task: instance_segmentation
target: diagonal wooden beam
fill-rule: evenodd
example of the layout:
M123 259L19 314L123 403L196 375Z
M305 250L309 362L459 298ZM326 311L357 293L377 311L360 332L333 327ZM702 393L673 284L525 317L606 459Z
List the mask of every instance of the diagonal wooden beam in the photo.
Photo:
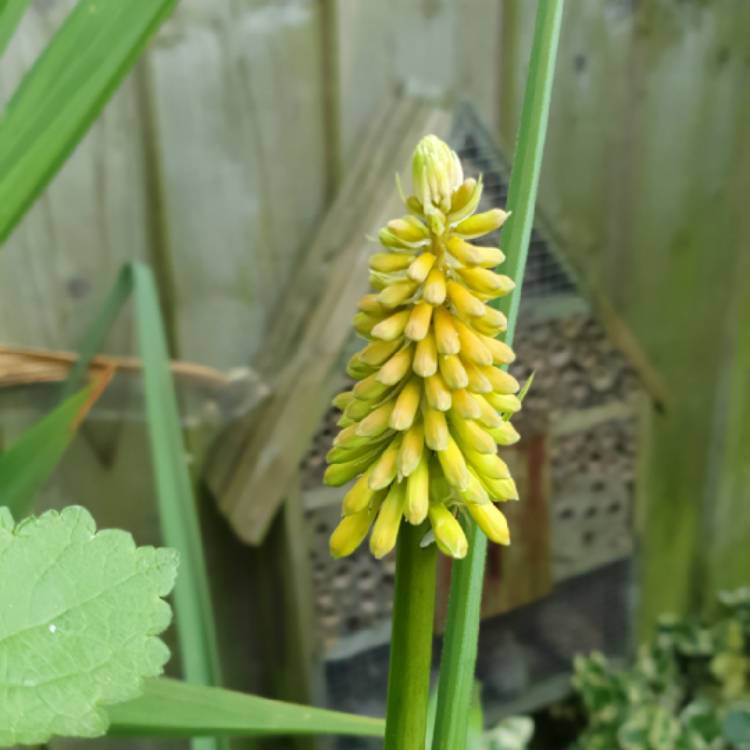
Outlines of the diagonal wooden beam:
M331 397L357 301L368 285L367 260L373 245L368 239L389 219L404 213L394 182L395 173L409 175L409 160L414 144L429 131L446 139L453 119L447 112L410 98L399 98L384 105L366 133L357 155L308 250L301 257L298 269L279 305L265 340L264 352L255 364L273 392L261 408L230 428L212 449L204 475L220 506L240 538L255 546L262 541L287 492L296 480L297 469Z

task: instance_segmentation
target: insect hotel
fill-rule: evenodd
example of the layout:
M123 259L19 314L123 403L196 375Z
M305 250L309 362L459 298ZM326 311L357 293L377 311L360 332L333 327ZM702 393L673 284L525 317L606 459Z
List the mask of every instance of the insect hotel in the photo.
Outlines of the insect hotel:
M523 440L503 453L518 484L521 501L505 506L514 540L508 549L490 545L486 576L478 670L488 714L532 709L566 691L570 659L578 651L597 648L612 653L625 653L630 635L624 619L613 614L627 610L631 578L633 504L639 435L639 402L646 397L628 351L628 338L607 312L596 309L584 295L543 217L538 215L525 274L512 373L521 383L534 378L515 423ZM331 396L347 387L345 363L359 345L349 328L358 297L368 288L367 258L375 250L377 229L398 211L394 172L406 173L410 146L427 131L446 139L460 154L466 175L484 175L483 208L506 204L509 165L469 106L453 114L402 98L385 111L362 143L358 162L329 213L288 294L274 337L279 350L266 352L267 366L286 357L281 376L272 385L273 393L252 420L252 434L234 438L239 447L231 484L222 484L222 467L214 467L213 484L235 529L249 542L258 543L284 496L302 504L306 547L297 553L302 587L311 585L314 635L328 702L340 709L382 712L372 695L385 698L395 555L376 561L364 545L349 558L332 559L327 542L339 519L344 488L324 487L325 456L337 431L338 410L330 406ZM438 631L447 603L451 561L441 556L438 586ZM440 651L438 639L434 660L437 667Z

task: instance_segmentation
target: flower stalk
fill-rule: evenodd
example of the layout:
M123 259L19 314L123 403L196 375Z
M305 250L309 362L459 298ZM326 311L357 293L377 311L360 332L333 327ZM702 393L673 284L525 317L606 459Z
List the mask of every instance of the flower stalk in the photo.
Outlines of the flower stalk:
M437 549L434 544L421 547L420 542L427 528L404 524L398 539L392 634L390 655L386 723L385 750L401 750L424 747L427 717L432 649L432 638L435 604L436 570Z

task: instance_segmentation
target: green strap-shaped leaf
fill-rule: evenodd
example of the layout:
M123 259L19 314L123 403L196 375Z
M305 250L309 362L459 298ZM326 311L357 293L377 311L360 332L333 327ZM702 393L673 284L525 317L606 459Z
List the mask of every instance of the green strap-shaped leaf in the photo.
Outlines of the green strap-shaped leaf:
M110 722L103 706L133 698L142 692L142 678L159 675L170 653L158 636L171 621L171 607L162 599L174 585L178 557L172 549L137 548L130 534L119 530L96 531L94 521L84 508L72 506L58 513L53 510L15 525L8 509L0 508L0 747L45 742L52 736L94 737L105 733Z
M129 0L122 2L95 0L80 0L15 92L0 123L0 242L4 241L25 211L70 153L136 60L147 41L173 7L175 0Z
M65 393L72 392L77 386L125 302L132 296L135 307L138 350L143 362L145 399L153 468L156 482L161 526L166 543L180 552L182 574L175 588L175 604L177 629L185 678L192 682L213 685L222 684L215 624L195 498L187 465L177 403L156 287L151 270L141 264L133 263L125 265L87 333L80 349L81 355L66 383ZM222 744L209 740L200 740L193 743L193 747L208 750Z
M0 0L0 58L1 58L12 36L31 0Z
M384 731L383 720L276 701L217 688L189 684L167 679L146 680L144 694L131 702L119 704L108 709L111 725L109 734L119 736L162 736L179 737L212 736L246 736L320 734L381 737Z
M75 427L90 403L93 393L92 387L87 387L68 398L24 433L0 457L0 506L7 506L16 518L23 518L31 509L35 496L48 480L75 434Z
M512 346L530 237L532 232L535 203L546 132L563 9L563 0L539 0L527 82L509 189L508 206L512 214L502 233L508 260L503 270L516 281L516 291L498 301L497 307L507 315L508 324L504 340ZM437 719L432 750L465 750L467 739L469 710L476 663L481 601L488 538L471 521L466 529L470 550L466 558L453 563L446 627L439 679Z

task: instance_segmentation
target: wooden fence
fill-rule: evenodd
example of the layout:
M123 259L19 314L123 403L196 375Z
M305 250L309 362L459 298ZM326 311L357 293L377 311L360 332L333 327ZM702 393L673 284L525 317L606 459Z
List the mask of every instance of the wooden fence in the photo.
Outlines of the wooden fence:
M223 369L253 364L263 351L284 291L357 151L358 141L387 98L400 91L446 106L462 98L472 102L510 153L516 127L536 3L521 0L183 0L138 66L0 254L0 342L56 348L72 347L124 259L143 259L156 269L174 355ZM714 588L749 583L747 507L750 483L750 305L750 213L745 206L750 189L750 5L744 0L570 0L566 12L540 202L590 296L608 310L625 335L636 334L648 366L667 384L669 399L652 417L651 440L644 450L640 483L641 609L644 624L660 610L705 604ZM120 423L92 425L74 448L63 471L65 493L93 507L100 521L133 527L142 542L154 539L154 514L142 426L124 418ZM35 1L0 67L0 97L6 96L72 3ZM221 588L232 592L256 554L225 539L216 563L227 573ZM131 353L130 326L125 318L110 337L110 352ZM254 615L236 595L221 614L245 624ZM207 507L208 527L223 535L222 525ZM239 662L251 652L238 644Z

